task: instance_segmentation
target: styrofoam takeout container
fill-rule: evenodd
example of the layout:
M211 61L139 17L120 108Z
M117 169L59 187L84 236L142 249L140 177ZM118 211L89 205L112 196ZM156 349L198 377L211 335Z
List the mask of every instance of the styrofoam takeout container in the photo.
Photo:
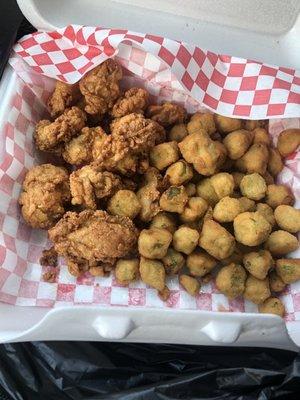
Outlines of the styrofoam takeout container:
M115 27L156 34L193 43L217 52L255 59L300 70L300 43L298 39L300 34L300 5L298 0L261 2L257 0L250 1L228 0L190 0L180 1L164 0L148 2L144 0L127 0L105 1L87 0L83 1L67 0L62 1L28 0L19 0L18 2L25 17L37 28L43 30L52 30L72 23ZM275 316L259 314L212 312L185 310L145 309L116 307L104 308L100 306L77 306L58 308L12 306L4 303L0 303L0 342L39 340L118 340L132 342L148 342L183 343L214 345L228 344L236 346L252 346L273 347L294 350L300 345L300 323L294 323L288 334L283 320ZM0 129L4 126L6 112L18 78L15 72L8 65L0 85L1 106L0 111ZM4 152L0 147L0 159Z

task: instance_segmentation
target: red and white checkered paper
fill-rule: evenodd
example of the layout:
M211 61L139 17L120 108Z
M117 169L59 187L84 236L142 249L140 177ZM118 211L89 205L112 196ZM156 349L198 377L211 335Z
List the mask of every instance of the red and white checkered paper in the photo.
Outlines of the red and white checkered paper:
M213 283L203 286L199 295L193 299L179 286L177 277L170 278L167 284L171 291L170 299L165 303L158 298L156 291L139 281L126 287L119 286L113 276L106 278L92 277L88 274L77 279L69 274L65 266L61 267L55 283L43 282L42 277L45 267L41 267L38 261L43 249L49 246L46 232L29 228L21 218L18 200L24 175L28 169L44 160L38 159L33 146L32 135L35 125L46 113L46 101L54 85L54 78L72 83L78 80L83 74L109 57L114 56L124 68L125 75L122 83L124 87L136 85L143 86L149 91L155 101L169 100L181 103L192 113L204 107L227 115L253 118L300 117L300 74L290 69L269 66L252 61L217 55L190 45L155 36L134 33L122 30L111 30L87 27L70 26L57 32L31 34L16 45L10 62L19 77L11 97L11 102L4 130L1 134L1 141L4 146L4 156L0 168L0 301L16 305L45 306L71 306L75 304L98 304L110 306L151 307L227 311L256 312L258 307L241 299L231 301L217 291ZM280 177L281 181L291 186L298 200L300 200L300 152L289 157L286 161L286 166ZM289 286L282 297L287 310L286 321L300 320L300 282ZM277 119L270 122L270 131L275 141L280 131L288 127L300 127L300 119Z

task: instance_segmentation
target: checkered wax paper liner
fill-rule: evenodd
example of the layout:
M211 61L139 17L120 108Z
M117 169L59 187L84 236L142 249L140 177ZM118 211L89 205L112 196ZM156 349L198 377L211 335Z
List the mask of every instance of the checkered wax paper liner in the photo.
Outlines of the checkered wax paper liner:
M300 72L292 69L268 65L259 62L217 54L199 48L193 45L157 36L132 32L126 30L76 26L69 26L53 33L38 32L23 38L15 47L15 52L23 58L34 71L56 79L64 80L70 83L78 81L84 73L107 58L118 54L127 61L130 70L144 79L156 73L162 63L172 72L183 88L202 104L215 112L230 116L258 119L273 117L300 117ZM127 43L127 50L119 46ZM151 55L155 56L158 61L154 62ZM135 49L143 50L143 57L139 51Z
M299 104L295 103L299 90L299 79L295 71L265 65L231 57L218 56L210 52L205 52L193 46L154 36L138 34L125 31L71 26L58 32L48 33L38 33L25 37L16 47L10 62L18 76L10 101L5 127L1 134L1 143L4 147L4 155L0 169L0 301L16 305L45 306L71 306L75 304L99 304L109 306L120 305L134 307L152 307L227 311L256 312L258 307L241 299L231 301L217 291L213 283L204 285L196 299L189 296L180 286L176 277L169 279L167 283L171 291L170 299L165 303L159 299L156 292L139 281L126 287L119 286L113 276L106 278L92 277L87 274L77 279L70 275L63 264L54 283L43 282L42 276L46 269L37 263L42 251L48 245L46 232L27 227L20 215L18 200L24 175L34 164L41 162L33 147L32 134L35 125L46 113L46 101L54 85L54 78L74 82L80 78L84 73L112 55L124 68L123 87L136 85L145 87L155 101L168 100L182 103L191 113L205 106L228 115L259 118L271 116L299 116ZM286 165L280 177L281 181L291 186L298 200L300 199L300 153L295 153L286 160ZM295 283L287 288L282 297L287 310L286 321L300 320L300 283ZM280 131L288 127L300 127L300 120L295 119L273 119L270 124L270 131L275 141Z

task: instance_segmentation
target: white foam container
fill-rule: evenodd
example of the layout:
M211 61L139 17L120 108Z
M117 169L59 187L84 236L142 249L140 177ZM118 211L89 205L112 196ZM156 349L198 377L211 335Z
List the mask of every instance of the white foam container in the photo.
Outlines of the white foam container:
M150 2L146 0L51 0L18 0L18 4L26 18L37 28L43 30L53 30L71 23L124 29L155 34L192 43L215 52L263 61L271 64L300 69L300 2L296 0L269 0L263 2L259 0L154 0ZM300 344L300 323L294 323L288 334L284 320L273 315L177 310L90 306L76 306L50 309L43 307L21 307L0 303L0 342L11 342L41 340L78 340L171 343L186 344L272 347L297 351ZM17 77L11 67L7 66L0 84L0 132L4 125L6 112L10 99L14 92L14 88ZM0 158L3 151L0 147Z

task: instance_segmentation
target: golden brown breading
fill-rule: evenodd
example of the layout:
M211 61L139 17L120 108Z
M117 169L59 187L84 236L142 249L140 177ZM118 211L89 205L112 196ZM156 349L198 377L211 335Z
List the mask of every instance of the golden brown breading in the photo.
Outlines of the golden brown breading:
M164 128L160 124L155 122L150 119L145 118L143 115L135 113L130 114L118 119L116 119L112 122L110 127L112 136L120 141L127 140L127 146L139 151L147 151L155 144L161 143L165 141L166 136Z
M226 134L234 131L239 130L242 128L242 120L234 118L223 116L218 114L214 114L214 118L217 129L221 134Z
M195 279L194 277L187 275L184 274L179 276L179 281L180 283L187 292L192 296L197 296L198 292L199 294L200 286L200 282Z
M78 83L73 84L69 84L60 81L56 81L55 90L49 98L47 104L52 118L55 118L62 114L65 110L65 109L74 105L80 100L81 95Z
M121 259L117 261L115 269L115 275L117 282L121 284L122 285L127 285L137 279L139 275L139 259L135 258L131 258L133 259Z
M160 124L165 127L168 127L172 125L183 123L185 120L187 115L185 109L179 105L174 103L166 102L161 105L151 105L147 108L146 115L154 121L158 122Z
M279 316L283 318L283 317L285 313L285 308L281 300L275 297L269 297L268 299L263 302L263 303L258 305L258 309L260 313L274 314Z
M166 276L164 266L162 262L158 260L148 259L141 256L140 262L139 273L140 271L141 280L148 285L156 289L160 292L164 290L165 286L165 280Z
M161 192L165 190L167 186L167 181L163 179L158 170L154 167L150 167L144 176L145 180L142 187L136 193L141 205L141 209L139 217L142 221L147 222L151 221L155 215L157 215L161 210L159 203Z
M233 263L231 263L223 267L219 270L216 279L216 286L220 292L226 295L229 299L233 299L243 294L245 287L245 283L247 276L245 269L241 265Z
M122 175L128 176L132 176L136 174L144 174L147 170L149 166L149 159L148 152L142 152L139 154L135 154L129 153L123 157L120 161L112 162L108 159L104 161L106 162L100 161L99 163L99 159L102 159L102 148L105 141L97 139L96 140L93 147L92 154L93 159L97 165L102 166L103 168L112 172L120 173Z
M42 255L39 261L41 266L49 266L56 267L58 262L58 256L56 252L52 246L50 249L44 249L42 253Z
M59 218L61 218L65 211L64 204L70 200L69 179L67 171L63 168L48 164L42 164L34 167L30 170L28 172L23 183L23 190L18 201L22 207L22 214L25 221L32 227L46 229L54 225Z
M131 161L135 159L139 161L140 157L145 158L145 152L148 152L156 144L162 142L165 138L165 133L164 128L154 121L145 118L140 114L132 113L114 121L111 125L111 134L102 143L97 152L97 157L96 164L106 169L112 171L118 171L122 169L124 174L128 173L137 172L138 168L138 163L129 163L128 168L125 161L129 159Z
M103 115L111 108L116 100L120 95L119 81L122 79L122 71L121 66L111 59L108 59L97 67L88 72L79 82L79 88L85 99L85 110L88 114L97 115Z
M97 151L103 141L107 136L103 129L99 126L94 128L85 127L82 129L80 134L65 145L62 155L65 161L70 164L75 165L80 165L89 163L93 160L93 156Z
M204 220L204 223L200 235L199 242L199 246L203 248L208 253L219 261L228 257L234 252L236 243L234 237L222 226L216 222L211 219Z
M244 212L236 216L233 223L235 237L237 241L247 246L256 246L261 244L266 241L272 229L271 225L268 222L261 213L257 212Z
M73 269L74 274L87 269L90 267L94 267L102 263L113 265L118 258L129 256L136 250L137 245L138 231L130 219L126 217L112 216L104 211L99 211L86 210L79 213L73 212L67 212L54 227L49 230L49 237L52 242L57 253L61 256L66 257L69 268Z
M111 114L114 118L119 118L132 113L139 113L143 114L144 111L148 105L149 95L147 91L141 88L133 87L125 92L123 96L117 100L112 109Z
M123 187L122 182L119 176L110 172L102 170L91 164L74 171L70 176L70 186L72 198L72 205L81 205L86 208L96 209L97 205L95 200L111 196Z
M236 161L235 166L240 172L251 174L256 172L262 175L266 174L267 164L268 166L269 152L268 148L265 144L259 143L254 143L243 156Z
M136 173L140 174L144 174L147 170L149 167L149 157L147 153L148 152L144 152L140 154L129 154L119 161L113 166L109 166L108 164L108 169L114 172L120 173L122 175L128 176L130 177L136 174Z
M187 162L192 164L198 173L202 175L209 176L215 174L226 160L227 151L224 145L218 141L212 140L204 130L200 131L199 129L197 133L190 134L183 139L178 145L183 157Z
M80 131L85 125L86 120L86 116L84 112L77 107L71 107L73 108L66 109L63 114L58 117L54 122L47 120L42 120L36 125L36 129L34 133L34 138L36 146L39 150L46 151L51 151L56 150L58 145L62 143L70 141L73 136L77 135Z
M282 157L285 157L297 150L297 149L300 144L300 129L286 129L280 133L279 138L278 136L277 148L280 153Z
M101 123L103 126L103 122L105 125L105 115L108 115L106 114L102 115L98 114L86 114L87 118L87 123L85 124L89 127L95 127L100 125ZM85 98L82 96L81 98L75 105L83 111L86 112L85 110L86 104Z

